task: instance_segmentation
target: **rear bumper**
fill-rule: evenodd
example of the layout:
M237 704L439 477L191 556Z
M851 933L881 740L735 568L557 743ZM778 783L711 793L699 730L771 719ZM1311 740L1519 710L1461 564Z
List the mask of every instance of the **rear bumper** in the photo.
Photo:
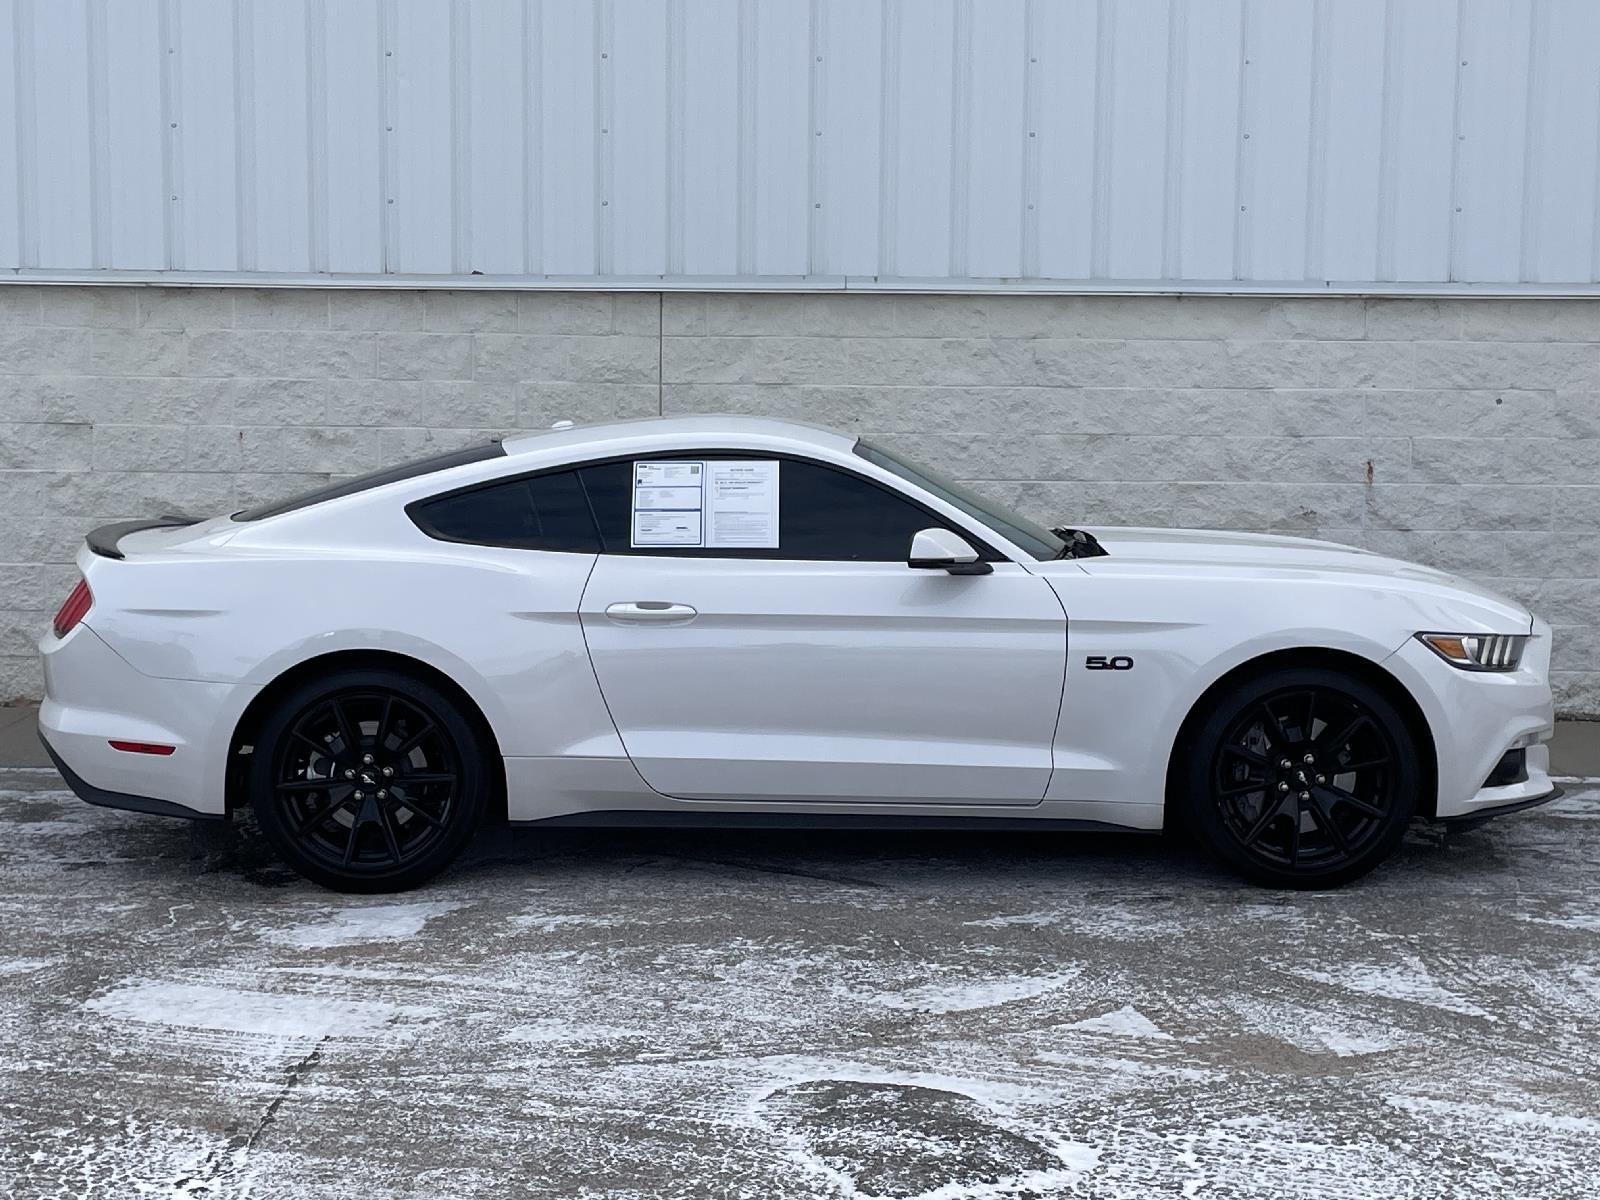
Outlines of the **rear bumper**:
M200 820L222 820L226 814L203 812L165 800L111 791L91 785L69 767L54 749L41 731L39 736L44 748L71 791L81 799L93 805L148 814Z
M135 670L84 622L61 639L48 632L40 644L45 680L45 696L39 711L40 736L73 792L92 803L144 812L193 817L222 816L227 812L225 772L230 738L245 705L260 690L254 686L149 677ZM175 747L169 755L130 753L113 748L112 740L153 743Z

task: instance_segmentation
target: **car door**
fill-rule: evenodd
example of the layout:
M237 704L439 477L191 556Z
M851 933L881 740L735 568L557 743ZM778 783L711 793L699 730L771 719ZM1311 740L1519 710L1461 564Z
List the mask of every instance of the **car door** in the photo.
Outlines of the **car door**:
M628 753L652 788L674 797L717 800L1031 804L1042 800L1051 772L1051 742L1063 689L1066 629L1060 602L1043 580L986 547L992 573L960 575L906 565L912 534L926 527L954 527L921 506L856 473L807 459L724 453L662 456L586 467L583 474L604 544L581 601L581 621L600 688ZM768 545L739 546L639 546L634 484L690 477L685 462L772 463L775 527Z

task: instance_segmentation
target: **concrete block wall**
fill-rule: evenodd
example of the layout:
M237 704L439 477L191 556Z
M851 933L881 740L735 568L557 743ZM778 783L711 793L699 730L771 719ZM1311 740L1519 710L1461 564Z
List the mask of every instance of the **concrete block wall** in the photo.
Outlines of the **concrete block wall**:
M1038 517L1088 524L1132 523L1282 531L1355 543L1467 574L1524 601L1555 624L1558 704L1567 714L1600 716L1600 301L1312 298L640 294L52 287L0 285L0 597L0 700L38 694L32 643L73 581L72 554L92 524L173 510L223 512L321 481L516 428L653 413L736 412L794 417L881 437Z

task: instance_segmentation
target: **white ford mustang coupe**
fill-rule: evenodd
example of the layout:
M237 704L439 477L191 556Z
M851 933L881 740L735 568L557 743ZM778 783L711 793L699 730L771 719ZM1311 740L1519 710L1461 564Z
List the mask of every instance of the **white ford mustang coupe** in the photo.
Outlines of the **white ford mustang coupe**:
M523 435L384 471L229 516L132 522L93 530L78 558L82 577L41 642L47 688L40 733L67 782L85 801L151 813L215 819L246 803L284 859L313 881L349 891L401 890L440 872L486 817L522 824L1157 829L1178 822L1250 879L1287 887L1332 886L1364 874L1393 850L1413 816L1468 823L1550 799L1550 627L1517 604L1438 571L1325 542L1273 536L1145 529L1048 530L871 442L794 423L731 417L644 420Z

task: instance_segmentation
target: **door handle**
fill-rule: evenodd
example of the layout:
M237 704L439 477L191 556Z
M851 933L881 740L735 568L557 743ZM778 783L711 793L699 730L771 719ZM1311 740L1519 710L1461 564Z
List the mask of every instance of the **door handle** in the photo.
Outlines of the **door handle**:
M612 621L622 623L650 623L679 624L688 622L697 616L697 610L690 605L663 601L614 602L606 607L605 614Z

